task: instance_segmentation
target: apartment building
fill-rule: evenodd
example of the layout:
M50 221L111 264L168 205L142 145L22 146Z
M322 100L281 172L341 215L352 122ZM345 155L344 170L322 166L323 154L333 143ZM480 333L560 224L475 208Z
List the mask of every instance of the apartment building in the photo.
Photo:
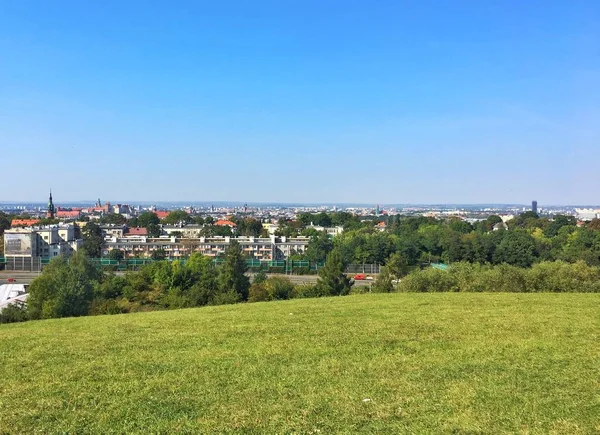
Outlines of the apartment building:
M13 228L6 230L4 234L4 255L6 259L7 268L18 270L33 270L41 267L42 259L48 259L63 255L68 256L82 246L83 240L75 238L75 228L73 224L61 225L53 225L41 227Z
M268 238L248 237L208 237L186 238L169 237L151 238L143 236L123 238L115 237L106 239L103 248L103 255L108 255L111 250L116 249L123 251L126 257L151 257L155 251L163 251L167 257L172 258L186 257L196 252L209 257L218 257L224 255L227 248L233 240L237 241L241 246L243 252L249 258L262 261L283 260L296 253L304 253L308 246L309 238L303 237L289 238L272 236Z

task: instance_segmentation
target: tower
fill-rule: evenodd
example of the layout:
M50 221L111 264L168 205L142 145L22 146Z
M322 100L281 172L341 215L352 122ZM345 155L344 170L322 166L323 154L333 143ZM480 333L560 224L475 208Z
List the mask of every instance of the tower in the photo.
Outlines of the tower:
M47 210L46 217L52 219L54 218L55 214L55 207L53 203L53 200L51 191L50 189L49 200L47 207Z
M536 200L535 200L533 201L532 202L532 212L537 214L538 212L538 204Z

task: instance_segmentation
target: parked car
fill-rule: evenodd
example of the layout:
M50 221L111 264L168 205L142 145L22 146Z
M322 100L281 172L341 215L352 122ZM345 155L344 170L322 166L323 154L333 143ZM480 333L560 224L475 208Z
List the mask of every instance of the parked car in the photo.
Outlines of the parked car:
M16 279L14 278L7 278L7 282L10 283L16 283Z
M366 278L365 274L359 273L354 276L354 280L365 280Z
M364 279L371 281L375 279L371 276L366 276L366 278Z

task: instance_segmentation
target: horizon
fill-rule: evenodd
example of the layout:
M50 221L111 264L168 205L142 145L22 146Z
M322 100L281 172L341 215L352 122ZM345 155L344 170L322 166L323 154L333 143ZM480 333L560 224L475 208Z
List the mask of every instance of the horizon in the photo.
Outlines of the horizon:
M369 202L365 203L361 202L280 202L258 201L233 201L219 200L215 201L205 200L187 200L179 201L157 200L109 200L102 203L107 202L111 204L146 205L192 206L196 205L207 206L272 206L295 207L320 207L327 206L364 207L443 207L500 207L504 208L515 207L530 207L532 203L454 203L450 202L434 203L397 203L387 202L377 203ZM573 204L540 204L538 201L538 208L542 209L552 207L552 208L561 207L600 207L600 204L587 203ZM43 201L39 200L33 201L7 201L1 200L0 205L36 205L45 206L48 200ZM97 200L76 200L52 201L57 205L64 204L72 206L77 205L95 204Z

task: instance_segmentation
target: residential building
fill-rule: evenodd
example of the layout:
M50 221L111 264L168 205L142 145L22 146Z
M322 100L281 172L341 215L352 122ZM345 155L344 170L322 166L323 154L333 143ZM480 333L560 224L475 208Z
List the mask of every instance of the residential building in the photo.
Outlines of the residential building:
M108 255L111 250L116 249L123 251L126 257L150 257L155 251L163 250L168 258L176 258L187 257L193 253L197 252L209 257L218 257L224 255L227 248L233 240L237 241L241 246L243 252L249 258L262 261L283 260L296 253L305 253L310 239L306 237L289 238L272 236L268 238L250 237L219 237L178 238L174 236L168 237L152 238L144 236L124 238L113 237L106 240L103 247L103 255Z
M71 224L62 224L41 227L13 228L5 231L4 236L4 255L6 259L7 269L20 270L37 270L41 269L42 259L49 259L62 255L69 256L72 252L76 251L82 246L83 240L75 238L75 227Z

